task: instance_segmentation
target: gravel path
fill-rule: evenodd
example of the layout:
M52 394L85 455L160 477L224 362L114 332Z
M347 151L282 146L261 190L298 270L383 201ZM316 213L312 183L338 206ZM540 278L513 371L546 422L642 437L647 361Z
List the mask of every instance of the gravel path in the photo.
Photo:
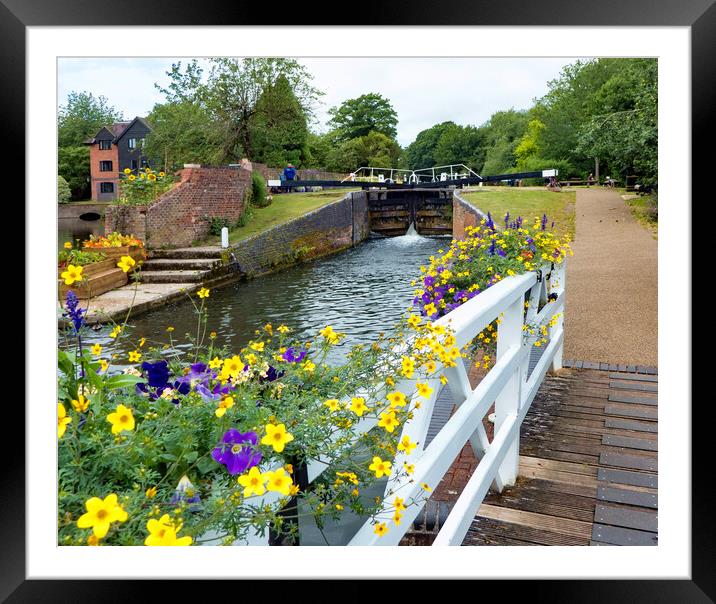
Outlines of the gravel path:
M576 198L576 233L573 245L574 256L568 258L564 358L568 359L658 366L657 341L657 242L648 231L633 218L630 210L616 191L603 189L579 189Z

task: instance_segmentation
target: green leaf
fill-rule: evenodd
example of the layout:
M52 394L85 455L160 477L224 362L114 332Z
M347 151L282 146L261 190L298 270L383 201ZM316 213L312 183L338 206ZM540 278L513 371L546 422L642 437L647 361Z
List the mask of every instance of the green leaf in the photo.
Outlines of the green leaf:
M143 377L127 374L113 375L105 381L105 387L109 389L117 389L130 387L145 381Z
M198 452L196 451L192 451L185 455L185 459L188 463L192 463L195 462L198 457Z

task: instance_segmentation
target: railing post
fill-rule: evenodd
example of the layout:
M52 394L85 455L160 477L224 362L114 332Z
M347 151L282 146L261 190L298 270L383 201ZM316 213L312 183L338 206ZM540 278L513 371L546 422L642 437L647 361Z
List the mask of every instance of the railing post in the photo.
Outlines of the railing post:
M550 293L554 293L558 294L565 292L566 280L566 258L561 263L556 264L551 276L551 289ZM550 372L554 373L562 368L564 338L558 349L556 350L550 366ZM566 310L566 299L562 306L561 315L557 320L555 326L549 328L549 332L550 336L558 333L563 329L564 323L564 318Z
M498 327L497 348L497 360L511 347L521 348L522 344L522 335L524 320L524 296L520 296L506 310ZM494 430L496 436L509 416L517 416L520 406L523 377L523 364L520 363L497 397L495 403L495 421ZM502 487L514 484L517 477L519 461L519 429L511 443L498 472L499 480L493 481L493 487L500 492Z

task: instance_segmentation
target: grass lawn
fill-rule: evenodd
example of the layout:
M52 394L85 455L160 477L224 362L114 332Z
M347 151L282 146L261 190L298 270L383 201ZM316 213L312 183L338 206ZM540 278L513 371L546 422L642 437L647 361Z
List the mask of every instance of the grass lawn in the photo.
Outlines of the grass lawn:
M351 191L359 189L340 188L316 192L275 194L271 205L264 208L250 208L253 215L244 227L235 227L229 231L229 240L231 244L257 234L277 225L284 223L341 198ZM202 242L203 245L217 243L221 241L221 236L211 236Z
M640 195L626 199L626 203L631 209L633 214L637 220L651 231L656 240L658 232L658 202L656 196L652 195Z
M489 211L497 224L503 222L505 214L509 211L511 219L521 215L524 220L530 221L536 216L540 217L546 213L550 224L555 221L555 230L559 233L569 233L574 239L575 229L575 214L576 192L563 189L559 192L548 191L543 188L513 187L483 187L466 192L458 192L461 196L475 207L486 213Z

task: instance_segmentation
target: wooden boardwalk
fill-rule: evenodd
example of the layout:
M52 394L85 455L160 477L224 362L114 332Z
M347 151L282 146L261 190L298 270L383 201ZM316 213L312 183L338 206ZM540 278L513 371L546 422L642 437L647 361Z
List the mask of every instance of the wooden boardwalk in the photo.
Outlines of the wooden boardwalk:
M522 425L520 449L520 470L517 483L500 493L489 492L475 518L462 545L657 545L657 401L658 377L654 374L600 370L598 364L588 364L591 369L562 369L558 375L546 377ZM412 532L406 536L405 544L429 544L477 464L470 447L466 446L416 521ZM435 412L444 424L446 414L443 403Z

